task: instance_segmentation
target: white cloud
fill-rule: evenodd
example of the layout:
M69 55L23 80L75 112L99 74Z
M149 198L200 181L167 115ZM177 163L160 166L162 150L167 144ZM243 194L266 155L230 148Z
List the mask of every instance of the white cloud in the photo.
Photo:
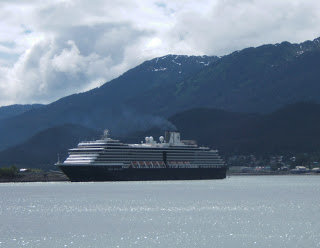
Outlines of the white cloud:
M54 69L59 72L68 72L72 74L76 74L79 73L84 70L85 62L85 57L81 56L80 52L78 48L72 40L68 40L67 44L70 45L70 49L63 49L63 51L59 54L54 56L52 60L52 64ZM95 57L95 55L92 56Z
M313 39L319 36L320 14L320 2L315 0L242 0L217 0L181 1L175 0L137 1L121 0L113 1L97 0L93 1L77 0L33 0L27 1L2 0L0 4L0 82L0 105L38 102L47 103L70 94L87 90L97 86L116 77L147 59L171 53L180 54L194 54L221 55L250 46L256 46L268 43L276 43L286 40L292 42L301 42L308 39Z

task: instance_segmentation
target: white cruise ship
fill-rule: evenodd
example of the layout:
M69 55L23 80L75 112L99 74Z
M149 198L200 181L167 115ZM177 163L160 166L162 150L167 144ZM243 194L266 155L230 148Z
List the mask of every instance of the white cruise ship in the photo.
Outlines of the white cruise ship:
M99 140L79 143L77 148L69 149L69 157L62 163L57 164L64 173L68 176L71 181L131 181L154 180L186 180L209 179L221 179L226 177L226 168L223 161L218 154L218 150L211 150L206 147L198 147L195 141L180 141L180 132L166 132L164 138L162 135L157 143L153 137L146 137L144 142L137 144L125 144L117 140L110 138L108 130L105 130L103 137Z

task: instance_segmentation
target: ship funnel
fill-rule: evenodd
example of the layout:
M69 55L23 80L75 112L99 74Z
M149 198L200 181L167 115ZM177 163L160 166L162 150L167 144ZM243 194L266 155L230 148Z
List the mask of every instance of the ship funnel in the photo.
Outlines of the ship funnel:
M104 138L108 138L109 134L109 130L107 129L105 129L103 135Z
M170 132L172 131L166 131L165 134L165 142L173 145L180 145L182 144L180 138L180 132L176 131Z

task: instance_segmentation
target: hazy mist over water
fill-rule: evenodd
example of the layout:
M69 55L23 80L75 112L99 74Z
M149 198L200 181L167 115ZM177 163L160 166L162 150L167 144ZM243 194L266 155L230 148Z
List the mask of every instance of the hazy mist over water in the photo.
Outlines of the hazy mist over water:
M0 247L261 247L320 247L320 176L235 176L224 180L196 181L129 182L103 183L18 183L0 184Z

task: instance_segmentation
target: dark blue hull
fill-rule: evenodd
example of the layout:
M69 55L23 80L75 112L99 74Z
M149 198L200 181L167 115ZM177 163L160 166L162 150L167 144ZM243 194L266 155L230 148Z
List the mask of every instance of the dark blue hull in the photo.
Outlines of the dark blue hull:
M110 169L110 166L96 166L90 165L86 166L66 165L59 165L60 169L65 173L72 182L104 181L142 181L165 180L199 180L218 179L222 179L226 178L226 167L216 168L124 168L126 169L118 168L114 168Z

